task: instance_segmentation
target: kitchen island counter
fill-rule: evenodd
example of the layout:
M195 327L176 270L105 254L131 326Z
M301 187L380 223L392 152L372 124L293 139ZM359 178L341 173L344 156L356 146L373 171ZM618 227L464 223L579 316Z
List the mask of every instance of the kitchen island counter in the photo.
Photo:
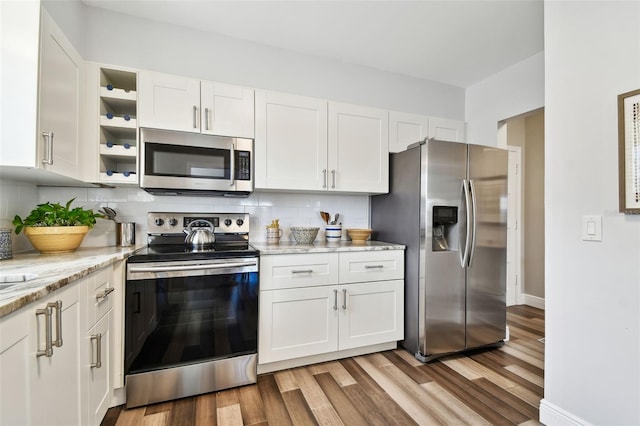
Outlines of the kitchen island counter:
M364 243L354 243L350 241L346 241L338 243L327 243L323 241L317 241L310 245L297 244L295 241L281 242L278 244L269 244L262 242L251 242L250 244L259 251L261 255L272 255L291 254L314 253L341 252L371 251L392 250L405 250L405 245L376 241L367 241Z
M14 255L13 259L1 260L0 267L0 318L46 296L52 292L97 270L112 264L117 261L125 259L139 247L121 247L110 246L106 247L96 247L80 248L71 253L43 255L37 252L19 253ZM24 281L9 283L1 282L6 276L23 275L31 276L36 274L35 278Z

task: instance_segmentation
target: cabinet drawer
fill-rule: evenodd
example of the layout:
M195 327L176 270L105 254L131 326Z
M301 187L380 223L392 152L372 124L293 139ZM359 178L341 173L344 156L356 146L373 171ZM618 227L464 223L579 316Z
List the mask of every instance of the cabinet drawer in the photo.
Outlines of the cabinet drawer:
M340 253L339 271L340 283L349 283L373 281L395 280L404 278L404 251L400 250L383 250L381 251L346 252Z
M87 277L88 281L86 285L87 309L87 328L93 327L96 323L101 318L112 308L113 288L111 277L111 268L103 268Z
M261 279L260 286L261 290L281 289L338 284L338 253L314 253L312 254L274 255L261 257Z

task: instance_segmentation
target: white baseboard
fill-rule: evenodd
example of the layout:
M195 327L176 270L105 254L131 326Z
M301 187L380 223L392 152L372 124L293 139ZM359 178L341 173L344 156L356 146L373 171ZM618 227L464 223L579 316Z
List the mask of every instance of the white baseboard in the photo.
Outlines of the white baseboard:
M542 399L540 403L539 413L540 421L543 424L549 426L563 425L570 426L587 426L591 424L578 417L543 399Z
M523 294L524 300L524 304L530 306L540 309L544 310L545 308L545 299L539 297L526 294Z

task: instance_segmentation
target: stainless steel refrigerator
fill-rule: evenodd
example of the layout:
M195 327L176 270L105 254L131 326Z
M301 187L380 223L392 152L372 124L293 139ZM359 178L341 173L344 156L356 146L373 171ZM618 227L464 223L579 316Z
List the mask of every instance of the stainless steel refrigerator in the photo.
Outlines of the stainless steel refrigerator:
M506 274L508 153L503 149L434 140L427 140L412 146L405 151L390 156L390 193L371 197L371 222L374 239L405 244L405 335L401 345L415 354L418 359L427 362L441 355L501 343L505 337L506 325Z

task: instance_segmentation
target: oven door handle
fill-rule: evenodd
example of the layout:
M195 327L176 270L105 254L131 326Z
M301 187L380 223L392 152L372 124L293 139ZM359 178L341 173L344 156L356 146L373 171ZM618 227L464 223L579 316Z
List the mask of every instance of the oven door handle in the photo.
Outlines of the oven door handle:
M188 271L214 269L224 269L238 267L253 266L257 266L257 262L253 261L249 262L232 262L216 264L181 265L165 266L130 267L129 271L132 273L159 272Z

